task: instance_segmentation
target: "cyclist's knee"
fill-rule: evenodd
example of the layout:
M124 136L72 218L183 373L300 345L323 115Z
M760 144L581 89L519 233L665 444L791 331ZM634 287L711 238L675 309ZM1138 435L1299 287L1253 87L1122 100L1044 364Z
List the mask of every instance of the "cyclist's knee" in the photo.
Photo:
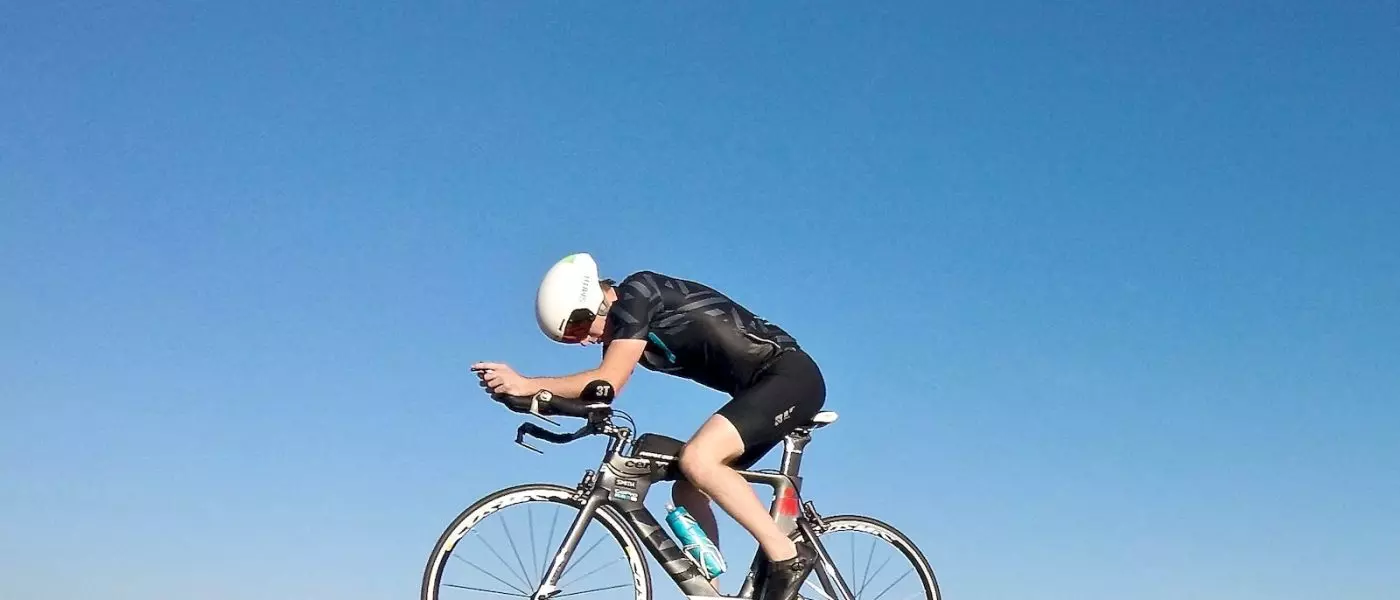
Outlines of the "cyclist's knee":
M684 447L679 458L681 472L691 481L702 480L715 469L726 468L724 464L726 453L709 445L702 444L698 445L692 442Z
M692 481L703 479L713 470L727 468L726 463L740 455L745 447L736 428L723 415L713 415L684 446L679 457L680 467L683 474Z
M699 479L703 479L708 472L710 468L717 465L717 461L710 459L702 447L698 448L688 444L681 453L679 459L679 464L682 474L691 481L679 482L673 491L674 495L684 482L685 486L694 486L690 482Z

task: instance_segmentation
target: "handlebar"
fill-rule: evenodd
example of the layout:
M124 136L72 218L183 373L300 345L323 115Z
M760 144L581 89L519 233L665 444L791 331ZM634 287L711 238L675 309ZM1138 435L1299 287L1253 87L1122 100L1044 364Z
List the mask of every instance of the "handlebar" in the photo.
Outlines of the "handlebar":
M588 423L572 434L552 432L528 422L522 424L517 430L516 443L538 453L542 452L525 443L523 438L527 435L557 444L564 444L598 432L601 425L611 413L612 385L605 381L597 380L585 386L583 398L573 398L558 396L544 389L530 396L493 395L494 399L505 405L512 411L536 415L550 422L546 415L560 415L587 419Z
M533 395L524 396L495 395L495 399L508 407L511 411L547 416L560 415L581 418L587 418L609 411L611 405L609 401L601 400L591 401L554 395L546 390L542 390Z
M544 453L538 449L531 446L524 441L524 437L528 435L556 444L565 444L597 432L598 428L592 423L587 424L571 434L558 433L547 430L533 423L527 422L521 424L517 431L515 443L537 453Z

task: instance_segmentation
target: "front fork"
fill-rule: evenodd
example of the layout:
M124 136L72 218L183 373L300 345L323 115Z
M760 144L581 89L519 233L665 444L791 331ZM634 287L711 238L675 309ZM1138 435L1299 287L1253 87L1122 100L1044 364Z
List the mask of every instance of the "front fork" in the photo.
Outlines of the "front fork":
M855 594L851 593L851 587L846 585L846 581L836 569L836 563L826 551L826 547L816 537L816 529L808 519L798 520L798 529L802 531L802 536L811 542L813 550L816 550L816 568L812 570L818 579L822 580L822 587L826 588L827 600L855 600Z
M537 588L533 593L529 600L547 600L559 592L558 584L575 549L599 506L605 501L605 494L592 493L584 498L584 504L575 520L571 524L547 568Z

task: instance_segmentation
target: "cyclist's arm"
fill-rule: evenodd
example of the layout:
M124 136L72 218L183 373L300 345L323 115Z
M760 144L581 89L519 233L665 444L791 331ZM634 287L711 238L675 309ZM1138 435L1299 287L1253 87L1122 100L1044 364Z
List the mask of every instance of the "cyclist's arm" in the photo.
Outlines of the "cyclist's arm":
M564 377L532 378L531 383L556 394L568 397L577 397L589 382L599 379L607 380L613 386L615 394L619 394L641 358L647 343L650 322L661 308L660 293L648 271L631 274L616 286L618 298L610 307L603 337L605 348L601 365L597 368Z
M554 394L567 397L579 397L588 383L601 379L608 381L613 386L614 394L619 394L638 363L646 346L646 340L620 339L612 341L604 352L602 363L599 367L582 372L560 377L546 377L528 378L531 384L550 391Z

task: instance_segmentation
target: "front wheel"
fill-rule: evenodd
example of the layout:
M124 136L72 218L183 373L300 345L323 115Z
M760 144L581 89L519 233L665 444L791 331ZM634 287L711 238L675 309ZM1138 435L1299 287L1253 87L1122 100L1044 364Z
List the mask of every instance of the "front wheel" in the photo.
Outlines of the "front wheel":
M846 600L846 596L833 587L838 576L850 593L849 600L942 600L933 569L915 544L899 531L887 524L872 518L856 515L821 517L825 527L818 535L819 542L831 559L830 564L819 564L804 584L798 595L807 600Z
M528 484L496 491L464 510L441 535L428 560L423 576L421 600L501 600L505 597L528 599L540 589L546 571L580 512L583 504L574 499L575 490L551 484ZM651 581L639 540L613 507L600 506L587 524L556 584L558 591L554 598L585 596L579 600L651 600Z

